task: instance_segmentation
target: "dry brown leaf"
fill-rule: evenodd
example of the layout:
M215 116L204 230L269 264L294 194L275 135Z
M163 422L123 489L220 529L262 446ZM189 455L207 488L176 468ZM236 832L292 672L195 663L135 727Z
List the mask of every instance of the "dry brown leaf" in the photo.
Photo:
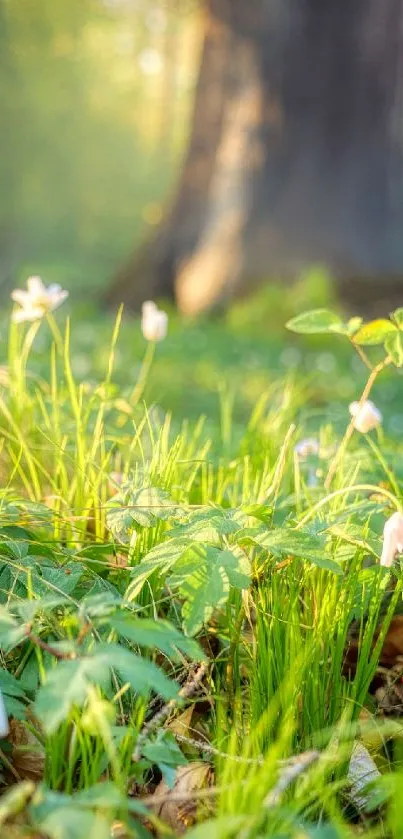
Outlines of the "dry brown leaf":
M157 787L153 797L155 801L153 808L156 815L174 830L179 835L183 834L187 829L195 823L200 804L192 795L203 789L208 789L213 783L213 771L210 765L198 760L177 768L175 784L171 790L163 780ZM209 806L205 804L201 806Z
M43 776L45 761L45 751L40 741L24 722L14 719L10 720L10 732L7 739L13 746L10 761L12 765L18 773L21 779L27 779L35 781L40 780Z
M189 705L182 713L175 717L168 723L167 728L175 735L185 736L185 737L189 736L189 731L191 726L194 709L194 705Z

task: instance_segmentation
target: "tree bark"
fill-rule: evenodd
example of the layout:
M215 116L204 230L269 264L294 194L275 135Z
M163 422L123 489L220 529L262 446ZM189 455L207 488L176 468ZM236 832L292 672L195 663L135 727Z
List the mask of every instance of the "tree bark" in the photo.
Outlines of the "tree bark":
M109 297L135 306L146 297L167 293L174 294L182 311L196 313L223 303L256 280L277 276L291 277L302 268L319 262L329 265L348 297L353 277L356 297L362 298L361 279L376 295L383 283L390 291L403 286L403 163L402 148L403 0L248 0L209 0L206 10L206 32L188 151L174 203L156 236L120 273Z

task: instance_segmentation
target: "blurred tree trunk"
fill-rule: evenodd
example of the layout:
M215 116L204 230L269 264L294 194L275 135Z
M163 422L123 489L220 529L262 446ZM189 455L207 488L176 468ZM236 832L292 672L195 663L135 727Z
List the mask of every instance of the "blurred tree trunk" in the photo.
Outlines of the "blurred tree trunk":
M403 287L403 183L402 144L403 0L248 0L207 0L205 36L189 146L175 200L157 234L120 272L108 297L136 307L145 297L174 293L181 309L192 314L213 307L257 280L278 274L287 277L309 264L323 262L333 270L348 297L353 278L379 294L379 278L392 289Z

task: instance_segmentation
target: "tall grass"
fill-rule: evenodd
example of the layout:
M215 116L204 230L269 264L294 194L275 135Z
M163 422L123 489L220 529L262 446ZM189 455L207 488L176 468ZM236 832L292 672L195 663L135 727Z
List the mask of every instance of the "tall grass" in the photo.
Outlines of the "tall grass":
M69 322L61 331L53 319L48 323L52 340L48 357L33 376L29 358L46 323L10 328L8 356L0 393L1 476L0 638L11 615L24 619L25 635L1 650L3 673L14 674L23 694L0 683L16 715L23 718L56 667L68 664L70 652L90 658L102 643L122 645L182 683L189 677L189 660L166 653L166 645L131 640L108 622L111 612L183 626L186 598L180 568L167 563L141 578L149 554L181 541L225 550L251 563L250 587L231 584L196 634L211 659L201 689L186 701L194 710L173 758L166 741L155 746L184 708L175 701L155 729L144 729L164 703L141 693L112 666L109 683L100 678L89 685L85 701L71 701L64 720L49 730L45 705L36 704L25 725L35 736L35 753L40 763L47 813L34 797L18 806L19 822L52 837L75 837L73 821L61 832L60 794L69 813L83 812L76 795L110 779L122 798L108 800L109 823L123 821L128 835L146 835L142 817L129 812L131 803L150 793L169 765L180 765L179 747L187 760L203 760L214 768L214 788L186 795L197 802L198 826L184 820L193 837L295 837L307 837L400 836L399 751L400 725L393 728L392 748L389 724L382 719L370 691L389 624L401 602L402 574L379 568L381 522L400 505L400 443L392 439L352 439L340 458L332 490L324 490L323 479L341 434L338 427L326 421L314 428L320 441L320 457L304 463L294 453L295 442L313 428L306 403L309 384L288 373L267 384L243 425L236 416L236 393L220 384L218 422L186 420L186 392L180 419L143 402L135 378L122 388L119 343L121 312L112 328L102 376L81 381L75 374ZM376 792L379 805L360 812L350 795L349 762L354 743L377 730L371 746L382 773ZM126 515L134 505L125 500L145 487L167 495L172 512L146 511L147 517L113 530L110 510ZM261 532L299 534L323 544L323 553L280 551L254 539ZM24 778L5 743L0 752L5 787ZM176 828L162 828L163 814L149 808L146 822L162 835L176 835ZM358 648L355 670L348 673L345 661L353 627ZM213 513L239 523L216 533ZM98 798L85 805L102 819L106 817ZM184 580L198 574L196 567L184 564ZM290 776L283 773L291 758L298 762ZM141 761L132 759L140 741L144 750ZM191 516L199 511L207 517L199 526ZM14 809L5 811L11 829Z

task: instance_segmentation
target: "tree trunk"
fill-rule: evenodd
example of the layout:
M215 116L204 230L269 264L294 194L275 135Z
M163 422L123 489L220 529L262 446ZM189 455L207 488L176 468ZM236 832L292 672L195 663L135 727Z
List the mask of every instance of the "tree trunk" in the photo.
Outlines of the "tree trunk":
M403 0L248 0L209 0L206 11L206 32L189 147L175 201L155 238L121 271L110 297L136 306L144 297L173 292L182 311L193 313L211 308L258 279L277 275L288 276L313 263L326 263L348 292L354 277L356 293L361 298L359 280L372 281L372 291L379 294L379 279L392 290L402 285L403 269L402 63L403 57Z

